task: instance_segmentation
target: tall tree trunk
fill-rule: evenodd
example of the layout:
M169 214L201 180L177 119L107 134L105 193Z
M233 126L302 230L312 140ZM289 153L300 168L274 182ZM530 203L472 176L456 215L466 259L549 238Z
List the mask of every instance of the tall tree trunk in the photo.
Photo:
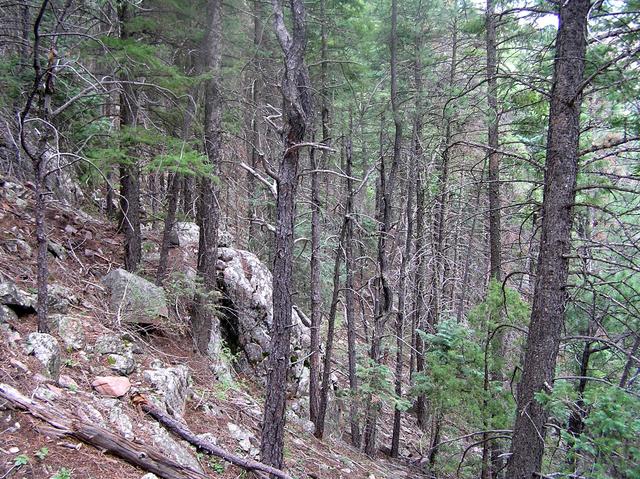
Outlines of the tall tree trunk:
M353 131L352 119L350 116L350 124L349 133L345 141L347 188L348 195L346 205L346 229L344 246L346 275L345 284L345 304L347 327L348 364L349 383L351 396L349 416L352 446L359 448L361 444L361 439L358 415L359 404L358 391L358 381L356 371L356 336L357 326L355 320L354 278L355 270L353 247L354 234L353 229L354 202L353 173L353 153L351 136Z
M488 176L489 222L490 279L498 282L502 281L501 260L501 230L500 189L500 159L498 151L499 145L499 117L497 97L497 51L495 5L493 0L487 0L485 16L486 34L487 80L487 92L488 114L487 122L488 130ZM502 468L502 461L498 441L489 441L489 437L486 432L483 438L483 458L487 453L487 449L491 448L491 473L486 470L484 461L482 475L483 479L490 476L495 479ZM503 356L503 330L494 335L492 350L498 359ZM494 366L491 371L490 378L490 383L501 384L503 379L500 366ZM491 325L500 322L498 317L492 318ZM492 429L491 424L486 424L485 430ZM490 391L485 391L488 396Z
M120 204L122 216L120 228L124 233L124 265L126 270L132 272L138 268L142 256L141 247L140 214L140 175L138 163L130 158L129 161L120 164ZM121 86L120 97L120 128L134 128L137 123L138 99L135 87L131 83L132 79L126 72L122 78L123 82ZM120 39L127 41L131 36L128 30L128 22L132 20L131 6L126 2L122 2L118 8L118 17L120 25Z
M320 211L320 182L318 170L319 165L313 149L311 155L311 210L312 214L311 225L311 262L310 266L311 282L311 344L309 393L310 409L310 418L317 426L317 418L319 403L319 381L321 307L320 274L320 222L321 218ZM321 21L321 84L320 88L321 102L322 142L327 141L329 136L328 117L328 94L326 86L327 78L327 32L325 14L326 0L322 0L320 5ZM323 160L326 160L326 150L322 150Z
M411 249L412 235L412 194L410 185L406 210L407 222L407 229L404 252L400 269L399 298L398 311L396 317L396 347L395 392L398 398L402 396L403 353L404 312L406 289L406 279L407 265ZM393 153L393 165L397 168L400 162L402 135L402 125L398 102L397 67L397 45L398 11L397 0L392 0L390 61L391 77L391 100L395 131ZM391 449L391 456L395 458L399 455L400 430L401 422L401 412L397 407L394 411L394 418ZM385 192L390 204L392 191ZM388 304L389 312L392 306Z
M218 322L211 305L211 294L216 288L217 241L219 217L218 192L214 180L209 176L202 178L198 214L200 230L198 251L197 272L202 281L203 291L196 291L191 313L191 325L194 342L199 352L212 357L216 357L220 346ZM208 23L202 49L202 64L205 72L211 75L205 86L204 131L204 149L214 174L219 172L222 136L221 128L222 112L222 99L219 89L222 48L222 33L221 0L207 0L207 15Z
M324 432L327 407L328 407L328 395L331 384L331 365L333 357L333 353L335 334L335 321L339 299L341 262L343 254L343 248L345 240L347 219L345 215L341 228L339 243L336 252L333 275L333 289L331 303L328 318L327 338L323 365L322 384L320 392L320 399L315 434L317 438L322 439Z
M549 391L553 383L554 372L564 321L564 312L567 299L567 285L572 223L572 208L575 198L575 188L578 166L578 143L580 130L581 90L583 79L586 48L587 20L590 8L590 0L573 0L561 4L559 28L556 40L554 75L550 106L541 239L533 304L525 355L523 374L518 390L517 411L507 475L510 479L529 479L540 472L544 449L544 437L548 411L535 398L536 393Z
M317 427L318 409L319 405L320 345L321 307L320 274L321 270L319 257L320 251L320 189L317 157L313 148L310 154L312 172L311 177L311 208L312 212L311 227L311 254L310 271L311 301L310 358L310 372L309 391L310 419Z
M286 25L281 0L272 0L276 34L284 55L285 70L282 83L285 150L279 165L277 176L278 192L276 204L277 212L275 239L275 255L273 273L273 320L271 334L271 344L267 365L268 372L260 454L262 461L277 468L282 468L283 460L287 373L289 368L292 308L293 235L295 212L295 200L300 144L303 140L312 110L308 74L304 61L304 53L306 45L306 29L305 8L302 0L290 0L292 31L290 35Z
M407 224L405 243L399 274L399 294L398 309L396 321L396 358L395 381L395 392L397 397L401 399L402 393L403 366L404 360L403 356L404 348L404 323L406 304L406 299L408 292L406 287L409 261L411 256L413 237L413 188L415 183L410 177L408 181L406 210ZM394 421L392 439L391 456L397 458L399 454L399 450L401 422L401 412L397 407L394 411ZM415 156L410 170L416 171Z

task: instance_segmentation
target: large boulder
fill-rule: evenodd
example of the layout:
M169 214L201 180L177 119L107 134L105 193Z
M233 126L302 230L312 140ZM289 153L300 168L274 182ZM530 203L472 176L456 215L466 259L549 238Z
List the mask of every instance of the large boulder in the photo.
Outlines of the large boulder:
M37 301L36 296L28 293L18 288L14 282L7 280L0 280L0 304L10 308L19 315L35 313Z
M238 364L241 369L248 369L260 375L265 373L265 359L268 355L271 339L271 329L273 321L272 294L272 274L256 255L247 251L230 248L218 248L218 285L223 294L220 311L223 316L221 323L222 336L231 350L238 355ZM304 363L300 360L309 346L309 332L295 309L292 312L291 343L291 359L293 378L298 379L302 376Z
M102 283L108 288L110 295L109 301L111 312L115 314L119 321L127 323L146 324L157 324L159 318L168 316L168 310L164 290L143 278L119 268L112 271L102 278Z

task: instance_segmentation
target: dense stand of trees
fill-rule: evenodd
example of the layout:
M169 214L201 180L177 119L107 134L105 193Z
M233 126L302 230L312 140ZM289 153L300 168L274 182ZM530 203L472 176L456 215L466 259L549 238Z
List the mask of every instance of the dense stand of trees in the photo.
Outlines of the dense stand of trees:
M273 325L267 370L261 460L284 468L284 433L293 303L309 314L311 343L306 361L310 369L308 414L320 439L335 427L328 413L332 401L346 405L348 441L373 457L387 447L391 456L420 455L423 467L444 477L455 469L463 477L502 478L560 477L625 478L639 475L640 276L638 56L640 11L637 1L468 1L408 0L353 1L159 0L90 2L85 0L15 2L0 0L0 120L0 157L3 173L33 182L36 198L39 330L47 332L47 201L59 197L113 217L123 235L122 261L127 270L149 275L160 285L167 280L171 228L177 220L196 221L200 227L196 289L190 315L195 348L214 359L220 346L214 313L218 238L223 232L273 266ZM144 249L142 227L158 229L162 238L157 271L141 271ZM417 443L402 438L407 426L423 439Z

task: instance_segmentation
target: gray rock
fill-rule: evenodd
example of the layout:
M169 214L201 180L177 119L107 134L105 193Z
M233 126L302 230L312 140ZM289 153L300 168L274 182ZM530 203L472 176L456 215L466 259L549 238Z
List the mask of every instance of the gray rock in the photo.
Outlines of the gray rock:
M28 293L18 288L14 282L4 280L6 281L0 281L0 304L11 307L14 311L23 312L27 314L36 312L36 305L37 303L36 296Z
M67 314L71 305L74 304L80 304L77 298L73 293L71 289L55 283L50 285L49 285L47 298L48 310L50 313Z
M179 245L183 246L190 245L197 245L199 241L199 228L197 224L192 222L177 222L175 225L174 230L177 236Z
M141 477L141 479L160 479L155 474L151 473L148 473Z
M104 334L97 338L97 339L93 349L96 353L103 354L110 354L110 353L127 355L132 350L131 343L122 339L121 336L113 334Z
M67 252L65 247L59 243L52 240L47 241L47 248L50 253L56 258L63 260L67 258Z
M46 385L40 385L33 391L33 396L37 399L48 402L52 402L60 398L62 396L53 390L49 389Z
M112 400L112 403L109 407L109 415L108 417L109 421L126 439L130 440L134 439L133 425L131 420L124 410L124 408L121 402L116 400Z
M77 391L78 389L78 385L76 381L74 379L67 375L60 375L59 379L58 380L58 384L62 387L68 389L72 391Z
M100 411L93 406L87 402L82 402L77 410L79 417L86 422L92 423L101 427L106 427L106 423Z
M85 336L82 321L78 318L66 316L61 316L58 321L58 329L59 335L65 347L69 350L80 350L84 348L85 344Z
M180 443L172 438L170 434L159 424L154 423L150 425L151 439L154 445L163 453L181 465L187 467L189 467L201 473L204 473L198 461L184 441Z
M238 366L243 370L262 376L266 373L264 361L268 354L271 340L270 331L273 319L272 300L272 274L256 255L246 251L230 248L218 248L218 260L223 263L218 278L218 284L232 312L226 315L226 323L232 326L226 330L228 340L228 334L234 334L232 341L240 346L242 353ZM291 343L292 363L296 362L291 369L294 381L292 383L295 387L303 373L303 362L298 360L308 348L310 340L309 332L294 308L292 312Z
M27 340L26 350L27 354L32 354L43 364L46 375L51 378L57 381L59 376L61 359L60 354L60 349L57 340L51 335L44 333L30 333Z
M183 365L166 368L160 366L149 370L145 370L143 374L144 379L149 382L160 396L164 405L169 413L176 417L181 417L184 412L186 399L189 391L189 371L187 367Z
M17 314L10 308L4 305L0 305L0 324L5 323L12 321L16 321L18 318Z
M107 359L110 369L123 376L127 376L132 373L135 369L136 365L132 355L109 354Z
M17 254L21 258L27 259L33 257L33 250L29 244L25 241L18 238L9 239L4 242L4 246L6 250L10 253Z
M102 279L102 283L109 289L110 297L109 301L111 312L116 314L118 321L133 323L151 324L156 323L159 317L168 317L168 312L164 290L145 279L121 269L114 269Z
M217 439L215 435L211 433L201 433L203 434L198 434L197 437L201 440L214 445L218 445L218 443Z

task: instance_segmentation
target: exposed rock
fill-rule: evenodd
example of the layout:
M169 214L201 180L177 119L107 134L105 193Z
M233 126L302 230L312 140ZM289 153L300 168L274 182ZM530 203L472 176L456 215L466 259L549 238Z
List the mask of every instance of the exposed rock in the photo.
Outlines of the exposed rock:
M218 258L221 266L217 283L223 293L222 311L227 316L221 322L223 336L233 351L242 353L239 362L241 369L253 371L261 375L265 374L263 361L268 354L271 338L269 332L273 321L272 298L272 274L254 253L230 248L218 248ZM291 370L295 379L300 379L303 371L303 362L298 360L309 345L309 333L295 309L292 312L291 345L293 366Z
M131 374L135 369L136 365L132 355L108 354L107 361L110 369L116 372L121 375L125 376Z
M193 245L197 245L199 241L199 227L196 223L190 222L177 222L175 225L174 230L177 236L178 242L180 246Z
M63 260L67 258L67 252L65 247L58 243L50 239L47 243L48 252L52 254L56 258Z
M16 238L4 240L3 246L8 253L16 254L22 259L27 259L33 257L33 250L27 242L22 239Z
M167 368L164 367L160 364L156 364L154 368L149 370L145 370L143 374L145 380L149 382L160 396L167 411L175 417L181 417L184 412L186 399L189 391L189 371L187 367L183 365Z
M115 269L102 278L102 282L110 291L110 308L112 313L116 314L118 321L133 323L151 324L156 323L159 317L168 317L168 312L164 290L145 279L121 269Z
M293 410L288 410L286 414L287 420L297 425L301 428L306 432L310 434L313 434L315 430L315 426L313 422L307 419L300 418Z
M27 354L32 354L43 364L45 373L49 377L55 380L58 379L60 368L60 349L57 340L51 335L44 333L30 333L27 340L26 350Z
M101 403L108 409L109 413L108 420L126 439L130 440L134 439L133 426L131 420L125 411L122 403L118 400L104 399Z
M154 445L163 453L181 465L187 467L189 467L201 473L204 473L197 460L187 447L185 442L180 443L172 438L170 434L158 423L152 423L150 426L151 438Z
M123 340L120 335L110 334L104 334L97 338L97 339L93 349L96 353L103 354L121 354L125 355L131 352L131 344L127 341Z
M49 285L47 299L48 309L50 313L67 314L71 305L80 303L70 288L54 283L54 284Z
M16 321L18 318L17 314L10 308L9 307L4 305L0 305L0 324L5 323L12 321Z
M78 385L76 381L74 379L67 375L60 375L59 379L58 380L58 384L62 387L68 389L72 391L77 391L78 389Z
M237 441L241 449L246 452L255 457L259 452L257 448L253 443L255 442L257 445L257 441L254 434L233 423L227 423L227 427L231 436Z
M77 410L79 417L86 422L92 423L101 427L106 427L106 423L100 411L99 411L92 405L87 402L82 402Z
M131 389L131 384L128 378L120 376L99 376L92 382L92 387L99 393L105 396L114 397L120 397L126 394Z
M36 305L37 303L35 295L30 294L18 288L15 283L5 280L0 282L0 304L10 307L15 312L19 315L28 314L32 314L36 312Z
M53 402L61 397L59 390L53 389L47 385L40 385L34 390L33 395L34 397L42 401Z
M203 433L197 435L198 439L210 443L214 445L218 445L217 438L214 434L210 433Z
M69 350L80 350L84 348L85 344L85 337L83 325L81 320L77 318L66 316L61 316L58 321L58 329L59 335L65 347Z

